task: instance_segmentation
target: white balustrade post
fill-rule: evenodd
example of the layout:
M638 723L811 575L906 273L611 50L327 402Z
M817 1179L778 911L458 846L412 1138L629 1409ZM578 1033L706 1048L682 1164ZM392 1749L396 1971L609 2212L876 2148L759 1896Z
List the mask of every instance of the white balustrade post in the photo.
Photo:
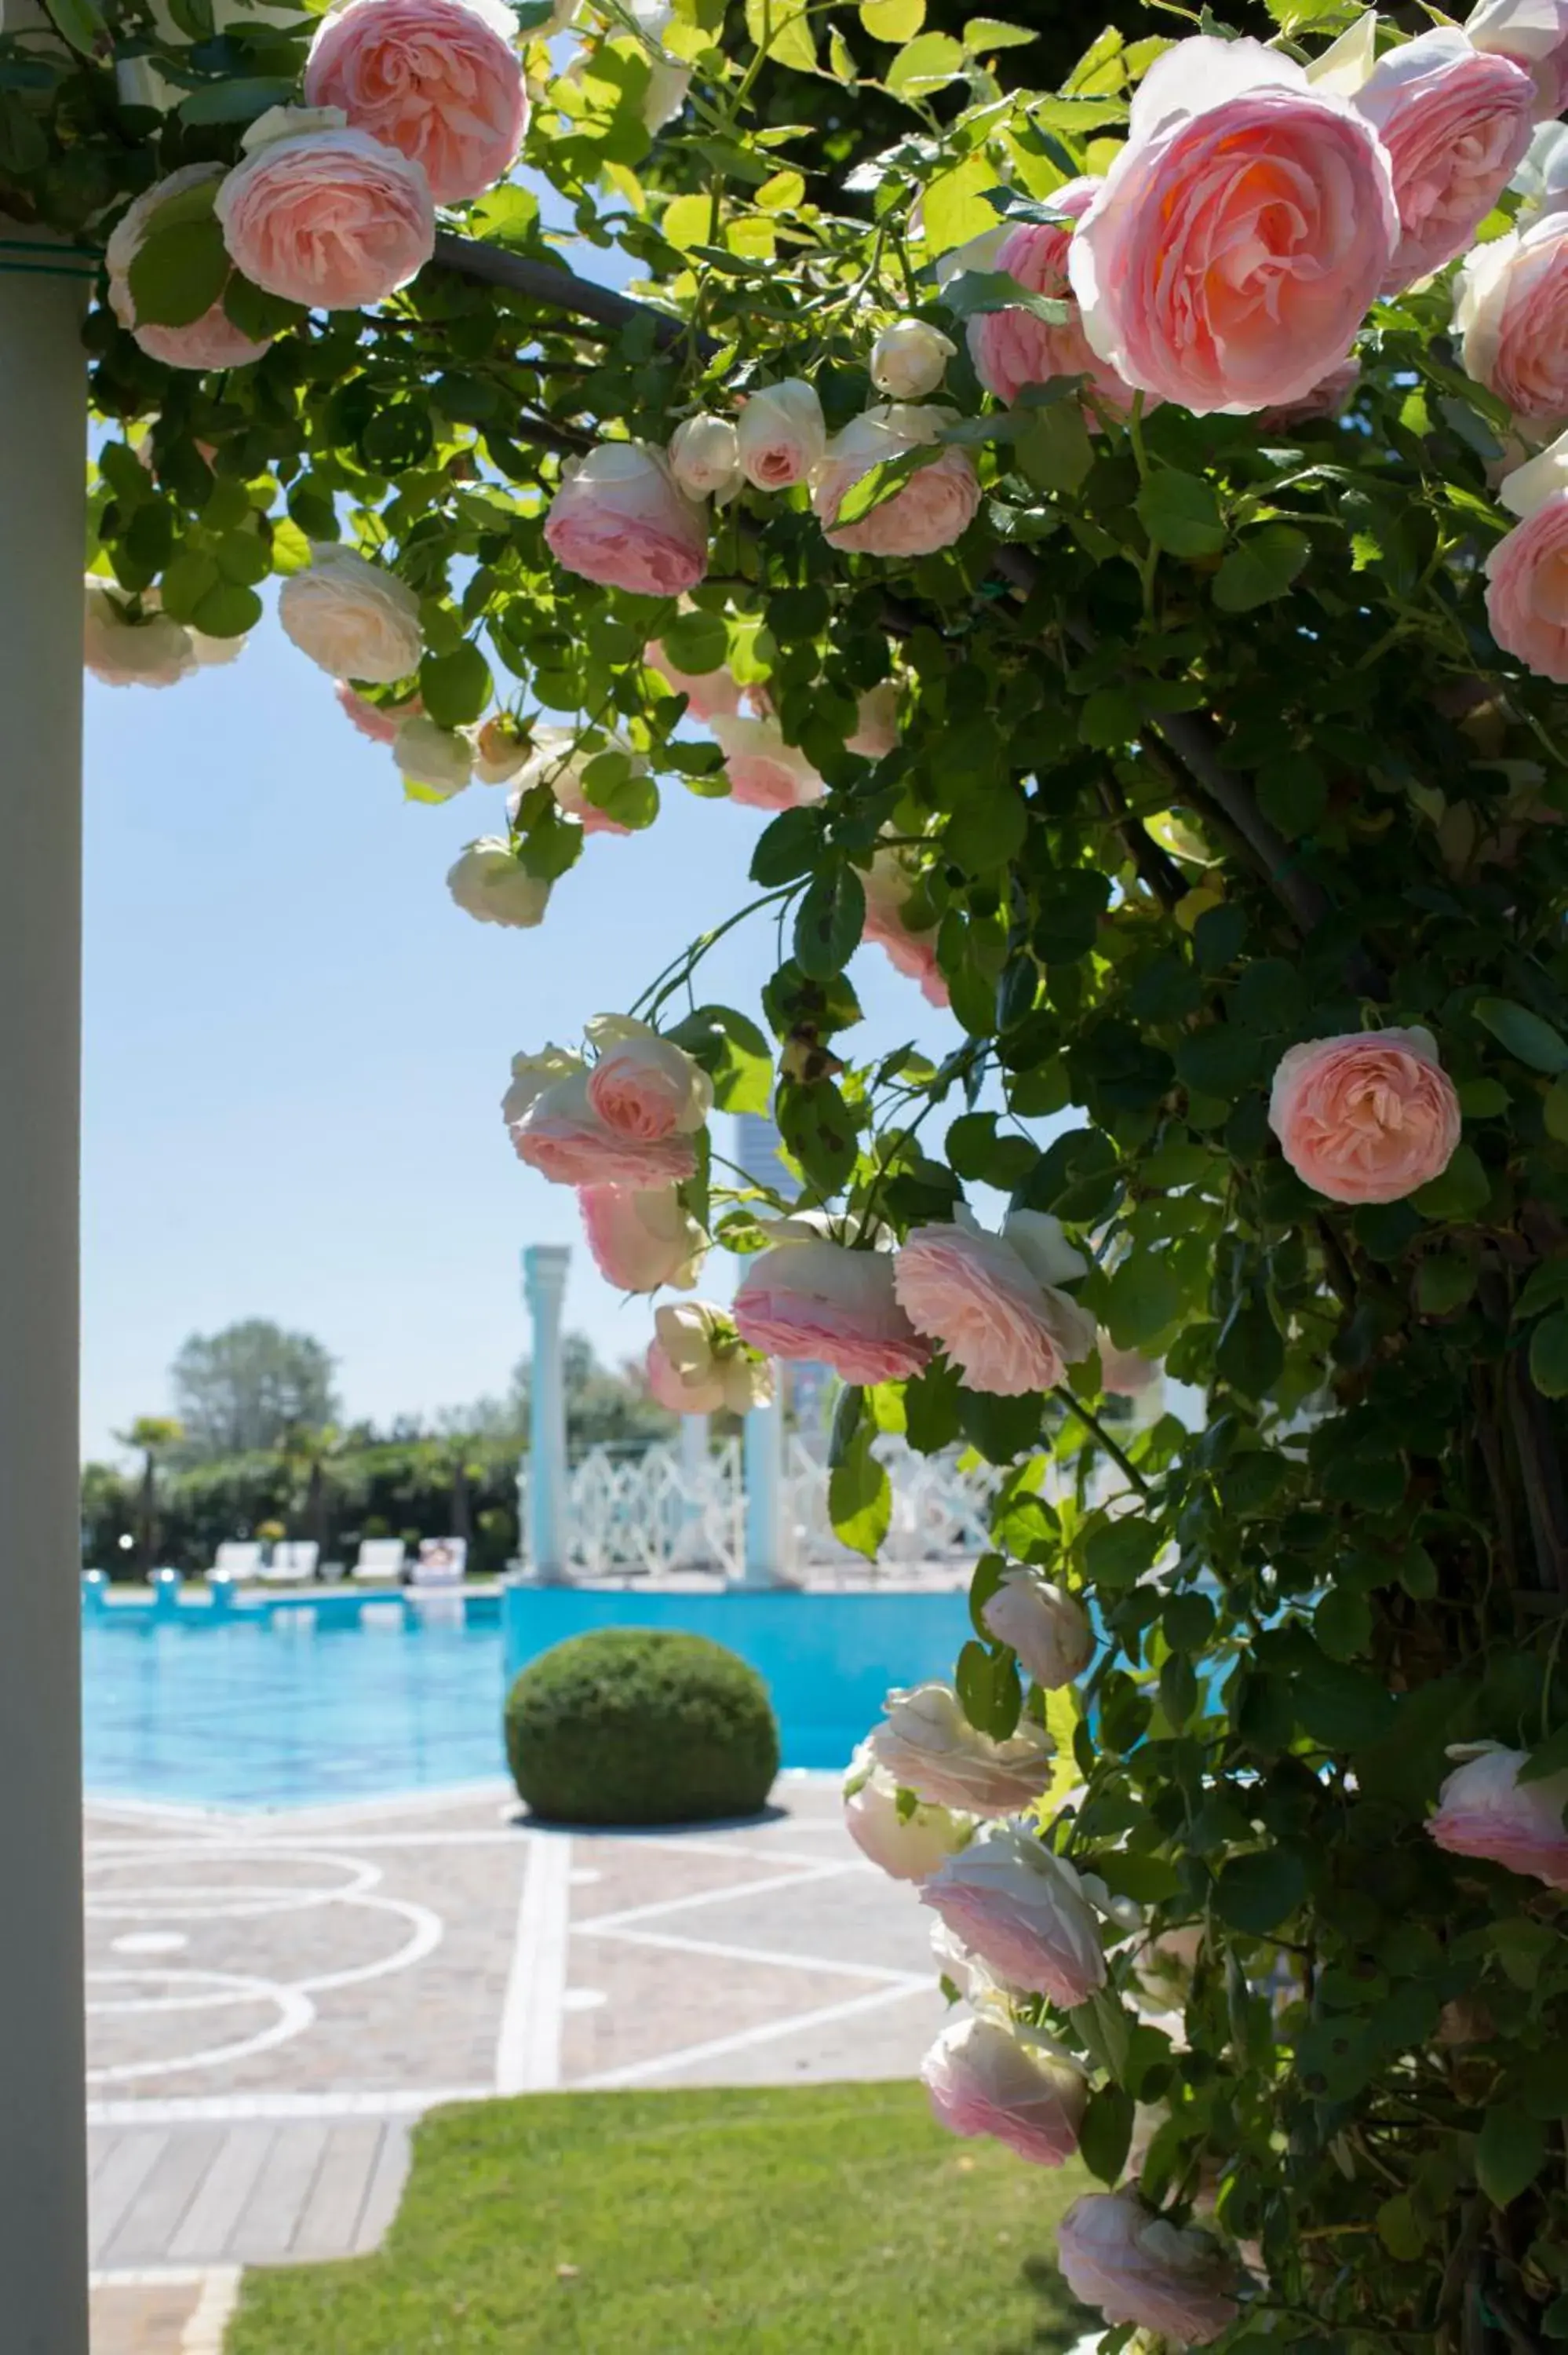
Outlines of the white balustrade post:
M708 1555L705 1527L709 1472L709 1418L705 1414L690 1414L681 1417L679 1434L679 1460L683 1493L680 1518L681 1529L678 1558L690 1564L701 1565Z
M78 1335L81 699L86 359L79 336L86 289L73 256L41 240L31 245L12 223L0 253L0 539L10 585L0 623L0 699L6 749L0 785L0 1076L8 1114L0 1126L0 1880L5 1919L0 1966L0 2336L7 2355L88 2355L80 1757Z
M745 1585L751 1586L778 1583L785 1571L785 1493L783 1451L784 1437L782 1386L777 1367L775 1399L769 1406L752 1409L745 1417L743 1453L745 1489Z
M538 1578L561 1578L568 1569L566 1528L567 1455L562 1316L570 1251L567 1245L535 1245L524 1251L524 1288L532 1325L527 1551L528 1566Z

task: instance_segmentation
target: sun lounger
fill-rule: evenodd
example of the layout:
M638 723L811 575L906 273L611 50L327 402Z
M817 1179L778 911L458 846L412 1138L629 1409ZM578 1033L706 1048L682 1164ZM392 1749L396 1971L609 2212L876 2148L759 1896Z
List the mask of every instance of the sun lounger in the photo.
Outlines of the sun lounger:
M413 1584L419 1588L461 1586L465 1573L467 1540L461 1539L421 1540L411 1576Z
M259 1540L230 1540L218 1543L215 1561L208 1573L209 1577L215 1574L238 1582L247 1582L258 1581L263 1576L263 1543Z
M270 1562L262 1570L261 1576L270 1582L296 1582L315 1578L320 1551L319 1542L313 1540L283 1540L273 1543Z
M405 1568L406 1555L403 1542L397 1539L376 1539L361 1540L352 1573L354 1580L387 1583L400 1582Z

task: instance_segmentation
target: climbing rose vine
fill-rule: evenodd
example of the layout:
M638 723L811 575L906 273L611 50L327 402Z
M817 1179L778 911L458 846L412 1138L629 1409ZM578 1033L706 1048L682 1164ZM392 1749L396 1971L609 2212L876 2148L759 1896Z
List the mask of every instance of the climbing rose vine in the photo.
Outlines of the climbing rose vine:
M892 1694L847 1783L853 1836L928 1910L955 2011L924 2072L941 2121L1097 2178L1061 2228L1066 2281L1105 2323L1103 2344L1494 2355L1568 2341L1567 1668L1568 900L1568 16L1559 0L1498 0L1417 32L1341 0L1273 0L1235 25L1164 6L1130 29L948 16L940 1L354 0L326 16L220 0L55 0L0 38L0 196L16 226L102 260L86 335L98 417L84 628L88 666L113 686L168 687L241 648L278 574L277 617L413 799L483 803L450 891L476 921L532 930L675 790L763 810L752 905L789 950L753 1008L702 1001L704 936L630 1008L595 1012L580 1047L522 1041L503 1110L518 1156L580 1198L595 1260L629 1290L691 1295L712 1247L741 1255L733 1308L678 1295L651 1312L650 1384L674 1408L743 1411L770 1395L770 1359L823 1359L840 1374L831 1505L847 1541L874 1554L890 1514L879 1436L969 1449L994 1471L993 1522L953 1681ZM944 1061L861 1034L848 960L868 941L957 1026ZM775 1108L792 1182L719 1185L710 1114ZM1205 1411L1128 1419L1159 1363ZM567 229L616 285L565 267Z

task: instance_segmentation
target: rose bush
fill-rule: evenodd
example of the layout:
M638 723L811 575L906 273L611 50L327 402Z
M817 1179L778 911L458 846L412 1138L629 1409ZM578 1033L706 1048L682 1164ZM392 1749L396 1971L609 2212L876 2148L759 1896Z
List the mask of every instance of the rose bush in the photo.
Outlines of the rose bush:
M573 1188L613 1281L683 1281L702 1233L740 1255L736 1303L656 1305L649 1380L680 1412L745 1411L779 1355L837 1369L831 1508L847 1541L874 1552L891 1512L883 1437L972 1451L995 1488L954 1679L892 1697L852 1803L868 1846L912 1870L937 1808L999 1825L919 1879L951 1919L941 1967L1007 2046L958 2022L932 2088L958 2127L1067 2138L1101 2184L1063 2229L1067 2275L1118 2334L1372 2355L1510 2355L1568 2337L1562 1614L1568 1589L1568 475L1558 128L1568 25L1561 0L1485 0L1460 29L1287 0L1233 23L1155 11L1069 47L1068 11L1014 25L930 5L517 10L382 0L289 22L62 5L59 39L0 34L0 198L106 259L87 334L96 407L87 658L101 677L168 686L263 623L271 575L284 628L431 797L494 773L507 813L461 870L465 903L594 922L595 832L637 833L689 788L688 823L751 827L758 930L782 948L756 1008L704 1004L697 985L715 911L612 1035L518 1057L504 1109L518 1155ZM866 1035L853 960L868 942L947 1016L935 1050ZM709 1111L776 1112L789 1159L776 1184L729 1184Z

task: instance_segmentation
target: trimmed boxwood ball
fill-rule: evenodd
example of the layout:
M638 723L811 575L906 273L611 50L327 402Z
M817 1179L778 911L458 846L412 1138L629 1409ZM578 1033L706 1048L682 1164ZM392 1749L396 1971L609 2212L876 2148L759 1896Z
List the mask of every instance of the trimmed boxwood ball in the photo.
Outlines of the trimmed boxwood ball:
M615 1825L685 1822L755 1813L763 1806L779 1768L778 1725L763 1679L736 1654L703 1636L670 1631L613 1628L593 1631L560 1643L523 1668L511 1688L504 1710L508 1762L520 1796L536 1815L556 1822Z

